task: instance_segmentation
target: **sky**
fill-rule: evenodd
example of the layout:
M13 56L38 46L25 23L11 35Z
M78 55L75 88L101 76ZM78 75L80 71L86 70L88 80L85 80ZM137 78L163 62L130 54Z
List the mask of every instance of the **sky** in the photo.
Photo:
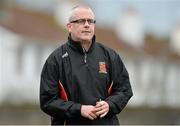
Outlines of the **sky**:
M178 20L180 23L180 0L78 0L81 2L85 2L91 6L94 11L96 16L97 24L102 24L106 26L108 26L113 29L115 27L114 25L117 21L117 17L121 16L122 12L128 7L132 7L136 9L139 13L142 18L142 20L144 23L144 27L146 31L154 33L161 36L162 35L167 35L171 30L177 22ZM29 6L34 7L39 9L50 10L54 8L54 7L57 3L57 1L64 1L62 0L14 0Z

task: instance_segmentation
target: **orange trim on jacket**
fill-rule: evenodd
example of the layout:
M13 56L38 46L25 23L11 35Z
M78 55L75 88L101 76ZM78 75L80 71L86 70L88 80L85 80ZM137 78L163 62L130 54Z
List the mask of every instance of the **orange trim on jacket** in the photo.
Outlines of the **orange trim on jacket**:
M60 98L64 100L64 101L68 101L68 98L65 90L60 80L59 79L59 83L60 93Z
M112 92L113 80L108 89L108 95L111 95L112 93Z

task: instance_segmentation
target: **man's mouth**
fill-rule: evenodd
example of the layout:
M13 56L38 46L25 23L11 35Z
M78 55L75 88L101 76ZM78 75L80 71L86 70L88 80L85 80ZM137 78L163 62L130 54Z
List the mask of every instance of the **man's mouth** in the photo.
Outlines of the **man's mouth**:
M92 33L89 31L82 31L82 33Z

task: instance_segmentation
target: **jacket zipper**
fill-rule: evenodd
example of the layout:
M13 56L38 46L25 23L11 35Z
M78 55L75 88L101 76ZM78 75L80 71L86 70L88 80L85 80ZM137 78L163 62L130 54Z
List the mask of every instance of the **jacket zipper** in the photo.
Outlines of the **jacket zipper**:
M86 65L87 61L87 56L85 48L83 46L84 58L84 62Z

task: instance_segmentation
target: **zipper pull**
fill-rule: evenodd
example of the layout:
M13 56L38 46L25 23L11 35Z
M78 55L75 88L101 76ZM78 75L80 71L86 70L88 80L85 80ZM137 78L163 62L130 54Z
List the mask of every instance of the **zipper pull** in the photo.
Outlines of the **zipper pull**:
M87 61L87 55L85 53L84 60L85 64Z

